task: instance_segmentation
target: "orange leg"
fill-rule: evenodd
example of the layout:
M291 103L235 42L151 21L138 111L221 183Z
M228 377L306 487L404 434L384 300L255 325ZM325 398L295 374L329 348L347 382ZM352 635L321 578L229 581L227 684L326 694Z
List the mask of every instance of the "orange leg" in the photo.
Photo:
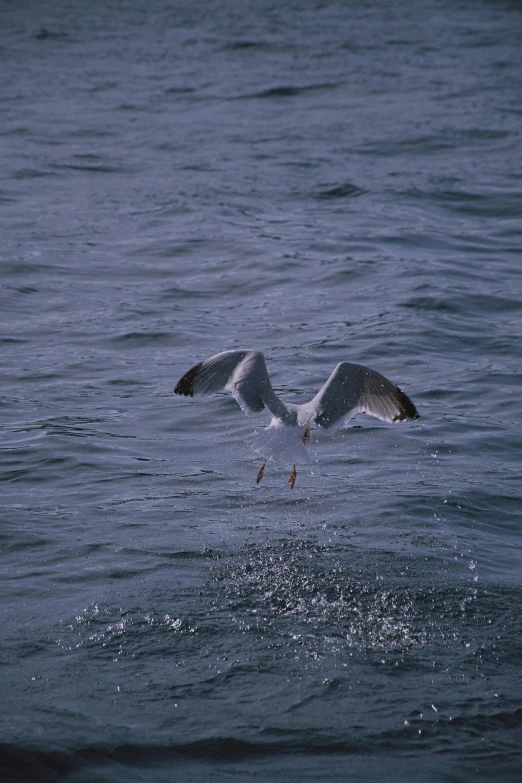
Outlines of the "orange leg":
M260 468L258 472L256 480L256 484L259 484L263 477L264 472L267 460L266 457Z
M302 441L305 446L310 437L310 428L308 425L303 436Z
M288 481L289 481L291 487L293 490L295 482L297 473L295 464L294 464L292 473L291 474Z

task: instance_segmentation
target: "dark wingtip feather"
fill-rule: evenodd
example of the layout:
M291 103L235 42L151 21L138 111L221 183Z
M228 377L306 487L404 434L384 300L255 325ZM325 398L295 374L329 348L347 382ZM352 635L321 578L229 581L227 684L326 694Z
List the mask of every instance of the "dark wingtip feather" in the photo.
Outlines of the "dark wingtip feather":
M397 390L397 401L401 409L399 414L394 418L394 421L402 421L406 418L410 418L415 420L420 418L420 415L411 399L399 388Z
M194 382L203 363L199 363L199 364L190 369L178 382L174 390L175 394L194 397Z

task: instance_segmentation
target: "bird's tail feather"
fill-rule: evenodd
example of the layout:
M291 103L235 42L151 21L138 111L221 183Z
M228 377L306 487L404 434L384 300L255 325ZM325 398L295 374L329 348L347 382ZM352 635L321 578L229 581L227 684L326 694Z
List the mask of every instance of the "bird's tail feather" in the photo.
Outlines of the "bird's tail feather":
M254 452L263 458L288 465L297 464L309 463L310 459L301 437L297 428L292 426L283 425L277 426L272 426L255 433L252 437L251 445Z

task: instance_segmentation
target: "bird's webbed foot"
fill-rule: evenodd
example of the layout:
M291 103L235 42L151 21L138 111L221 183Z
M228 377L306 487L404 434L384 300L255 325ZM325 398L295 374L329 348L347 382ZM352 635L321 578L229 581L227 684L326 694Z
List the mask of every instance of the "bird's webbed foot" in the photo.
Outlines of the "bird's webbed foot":
M258 472L256 480L256 484L260 483L263 477L266 464L267 460L267 458L266 457L260 468Z
M289 483L292 489L294 488L297 473L295 464L294 464L292 473L291 474L288 480Z

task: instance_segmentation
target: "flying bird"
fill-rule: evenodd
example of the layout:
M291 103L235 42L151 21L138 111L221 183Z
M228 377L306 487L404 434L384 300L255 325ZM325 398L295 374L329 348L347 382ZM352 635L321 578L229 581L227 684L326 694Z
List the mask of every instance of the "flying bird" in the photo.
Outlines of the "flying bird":
M191 368L177 383L174 392L179 395L209 394L223 390L230 391L246 414L262 412L266 406L272 415L271 423L257 435L254 452L264 459L257 475L256 484L261 481L268 460L294 465L288 482L293 490L297 474L296 465L309 460L306 448L312 423L323 429L345 423L357 413L364 412L384 421L393 422L420 418L415 405L403 391L380 373L363 365L340 361L324 385L310 402L300 405L283 402L275 393L268 374L263 353L251 350L233 350L217 354Z

